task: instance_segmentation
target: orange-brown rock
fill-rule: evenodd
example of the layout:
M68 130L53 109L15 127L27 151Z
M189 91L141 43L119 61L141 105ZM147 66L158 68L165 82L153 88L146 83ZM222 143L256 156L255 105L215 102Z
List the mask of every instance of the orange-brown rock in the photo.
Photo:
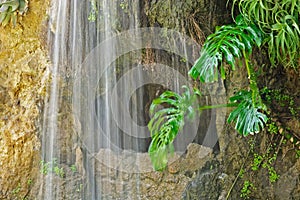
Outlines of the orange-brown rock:
M49 8L48 1L35 0L31 0L27 14L22 19L18 18L18 22L16 26L8 25L4 27L0 26L0 199L24 199L30 188L38 171L38 162L40 155L39 149L40 143L38 137L36 124L40 113L40 104L45 96L48 77L48 57L43 44L45 43L43 38L46 21L46 10Z

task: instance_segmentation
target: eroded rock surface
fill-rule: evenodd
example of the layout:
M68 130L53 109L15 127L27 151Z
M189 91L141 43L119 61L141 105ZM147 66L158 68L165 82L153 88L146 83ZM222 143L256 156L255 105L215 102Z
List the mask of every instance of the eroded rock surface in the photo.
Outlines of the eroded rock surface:
M95 162L96 180L96 187L101 193L101 198L106 199L147 199L152 200L163 199L167 199L171 200L176 199L180 199L183 192L188 182L194 174L196 170L203 167L207 161L212 159L213 156L211 148L204 147L193 143L188 146L186 155L175 154L170 160L168 168L165 171L161 172L154 171L148 153L136 153L125 151L118 155L107 149L102 149L93 157L91 162Z
M34 180L35 174L38 169L38 164L40 144L37 134L37 129L36 125L40 111L42 99L45 95L47 82L47 73L48 60L46 52L43 48L44 44L43 39L45 36L43 24L46 19L46 12L48 1L31 0L28 15L23 17L15 27L8 25L5 27L0 27L0 126L0 199L24 199Z

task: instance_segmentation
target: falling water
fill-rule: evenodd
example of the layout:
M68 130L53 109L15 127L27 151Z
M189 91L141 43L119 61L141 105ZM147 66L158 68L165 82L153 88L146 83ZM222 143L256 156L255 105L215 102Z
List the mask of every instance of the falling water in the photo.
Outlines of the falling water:
M143 195L141 189L139 176L134 176L134 184L125 188L107 187L111 182L122 182L122 178L110 177L122 170L128 173L134 173L147 172L152 170L149 158L141 158L141 152L146 152L150 141L149 134L146 125L148 116L145 110L151 99L145 94L151 86L157 84L176 91L180 91L180 85L188 84L186 78L175 70L163 65L153 65L143 62L146 48L151 44L157 48L172 52L184 58L190 62L194 61L189 50L185 45L186 41L172 32L174 39L167 42L175 43L169 47L161 47L165 43L159 40L170 32L153 29L141 28L140 1L136 0L128 1L97 0L83 1L65 1L53 0L49 24L49 45L51 49L52 68L51 87L49 91L49 100L45 107L42 152L43 150L43 166L49 171L43 174L43 183L39 195L44 199L73 199L66 194L68 182L77 181L74 185L74 195L77 191L81 199L114 199L110 195L110 189L119 194L121 199L142 199ZM189 138L194 138L197 129L191 129L192 125L189 132L190 136L180 137L177 142L178 151L184 152L186 145L190 142ZM76 166L76 173L79 172L78 180L68 179L64 182L60 182L57 176L66 177L71 166ZM154 75L150 75L157 66L161 70ZM166 81L166 74L174 79ZM156 90L156 96L163 91ZM183 44L178 47L178 42Z

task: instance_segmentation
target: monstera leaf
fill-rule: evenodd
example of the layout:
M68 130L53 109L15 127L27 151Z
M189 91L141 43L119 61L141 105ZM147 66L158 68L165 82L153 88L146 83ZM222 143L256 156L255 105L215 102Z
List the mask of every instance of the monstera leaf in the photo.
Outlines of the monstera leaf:
M262 33L258 27L253 24L249 26L246 24L241 16L238 16L236 20L236 24L232 25L225 25L217 28L216 32L208 36L202 48L200 53L200 57L189 72L189 75L195 79L199 77L201 82L212 82L218 79L219 73L218 67L220 66L220 73L222 78L225 79L225 69L222 64L224 59L231 67L233 71L235 68L235 59L245 56L245 52L250 54L254 45L260 46L262 42Z
M176 93L172 91L166 91L151 103L150 109L150 113L152 117L148 125L151 134L152 140L148 151L153 165L155 170L163 170L167 166L168 158L169 153L173 152L173 142L179 131L183 128L185 120L185 115L189 118L193 118L195 111L193 106L196 100L197 95L201 95L198 90L194 90L194 92L190 92L189 88L186 86L182 86L185 90L182 95ZM161 107L161 109L158 108Z
M264 104L260 103L260 101L254 102L253 103L253 98L252 91L247 91L243 90L238 92L235 96L231 97L230 100L232 102L237 102L239 103L236 109L233 110L230 114L228 118L228 122L231 123L231 122L235 122L235 128L238 132L244 136L248 136L246 135L251 134L257 133L261 131L265 125L268 119L266 115L265 114L260 111L262 111L266 109ZM256 98L260 100L260 96Z

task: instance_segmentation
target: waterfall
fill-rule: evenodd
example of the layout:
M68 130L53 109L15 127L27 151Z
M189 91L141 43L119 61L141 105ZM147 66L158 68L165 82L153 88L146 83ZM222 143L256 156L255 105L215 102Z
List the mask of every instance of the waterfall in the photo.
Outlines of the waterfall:
M146 108L152 99L146 94L151 88L155 88L153 97L157 96L162 92L162 88L180 92L182 84L192 86L186 75L187 69L195 60L194 52L199 52L199 47L196 42L178 32L160 28L141 27L140 1L136 0L124 1L99 0L79 1L65 1L53 0L50 13L49 28L49 43L52 63L51 74L51 84L48 101L45 106L42 139L42 182L39 195L41 199L145 199L145 193L141 179L141 173L153 172L150 160L146 152L150 141L150 135L146 125L149 117ZM185 59L185 68L173 67L153 62L145 62L147 47L169 52ZM178 152L184 153L188 144L192 142L197 132L199 120L197 117L194 122L188 125L175 141L175 147ZM176 58L172 58L171 65L178 65ZM186 71L184 75L179 71Z

